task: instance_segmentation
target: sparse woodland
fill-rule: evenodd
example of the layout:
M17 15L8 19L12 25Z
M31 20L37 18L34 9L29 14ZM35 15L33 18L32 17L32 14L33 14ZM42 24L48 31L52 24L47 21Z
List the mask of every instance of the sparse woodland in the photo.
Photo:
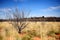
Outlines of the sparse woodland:
M2 22L0 22L0 40L60 40L60 22L55 22L57 21L53 22L44 22L46 21L39 22L35 22L31 21L33 22L29 21L27 20L29 19L27 19L23 21L21 21L21 19L26 18L25 12L23 11L21 12L17 9L16 8L14 13L13 11L11 16L9 13L8 16L6 17L8 17L10 21ZM11 19L14 19L16 21L11 21ZM28 14L29 16L29 11ZM9 12L11 12L10 10Z

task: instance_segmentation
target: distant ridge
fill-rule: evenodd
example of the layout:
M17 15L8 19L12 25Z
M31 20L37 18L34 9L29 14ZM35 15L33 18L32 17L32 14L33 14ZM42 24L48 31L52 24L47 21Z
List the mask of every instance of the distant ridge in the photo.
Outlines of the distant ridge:
M60 17L47 17L41 16L43 17L34 17L21 19L17 20L19 21L26 21L26 19L29 21L36 21L34 22L39 21L49 21L47 22L51 21L56 22L54 21L60 22ZM16 19L9 19L11 20L7 19L0 19L0 22L9 21L16 21Z

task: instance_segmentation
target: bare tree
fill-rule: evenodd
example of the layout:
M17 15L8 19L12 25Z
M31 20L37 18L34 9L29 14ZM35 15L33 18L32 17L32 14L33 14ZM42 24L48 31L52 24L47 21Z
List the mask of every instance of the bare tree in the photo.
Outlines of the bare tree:
M12 24L14 27L18 32L19 33L21 33L24 28L26 28L29 23L27 23L28 19L27 16L28 16L30 12L26 15L27 14L23 11L24 10L20 11L16 8L14 12L11 12L13 13L9 16L10 24Z

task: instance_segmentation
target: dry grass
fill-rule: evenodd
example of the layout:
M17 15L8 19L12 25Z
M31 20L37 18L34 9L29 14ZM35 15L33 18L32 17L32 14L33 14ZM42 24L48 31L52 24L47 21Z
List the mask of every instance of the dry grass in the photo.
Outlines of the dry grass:
M6 22L2 22L4 23L0 23L0 40L14 40L19 39L20 40L20 38L17 31L14 29L15 28L11 26L13 25L10 25Z
M54 37L47 37L49 36L46 34L53 30L55 32L60 32L59 29L60 31L59 27L60 29L60 22L29 22L29 24L22 32L28 33L28 31L35 31L37 35L39 35L41 39L42 40L48 40L48 39L49 38L49 40L55 40L57 39ZM0 40L21 40L21 38L17 31L16 31L14 27L13 28L11 24L8 24L8 22L0 22ZM26 36L26 35L25 34L25 36ZM35 34L35 36L36 36L36 35Z

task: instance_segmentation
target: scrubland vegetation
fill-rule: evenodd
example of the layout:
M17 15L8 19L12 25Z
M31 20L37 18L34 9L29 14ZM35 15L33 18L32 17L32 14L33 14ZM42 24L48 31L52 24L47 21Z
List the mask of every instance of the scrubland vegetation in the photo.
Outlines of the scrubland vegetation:
M7 23L9 22L0 22L0 40L60 40L60 22L27 22L29 23L26 28L25 28L21 31L23 32L19 34L17 30L16 31L15 27L12 26L14 25Z
M9 21L1 22L0 23L0 40L60 40L60 22L55 22L57 21L53 22L45 22L44 19L41 23L41 21L37 22L32 21L28 21L28 19L26 18L29 18L25 16L27 16L25 12L23 11L20 12L16 7L15 11L7 11L9 12L8 15L5 15L8 17ZM27 19L23 21L20 19L23 19L25 18ZM13 22L12 20L13 18ZM28 13L29 15L29 12ZM11 13L12 13L12 14L11 15ZM43 16L43 18L44 18L44 17Z

